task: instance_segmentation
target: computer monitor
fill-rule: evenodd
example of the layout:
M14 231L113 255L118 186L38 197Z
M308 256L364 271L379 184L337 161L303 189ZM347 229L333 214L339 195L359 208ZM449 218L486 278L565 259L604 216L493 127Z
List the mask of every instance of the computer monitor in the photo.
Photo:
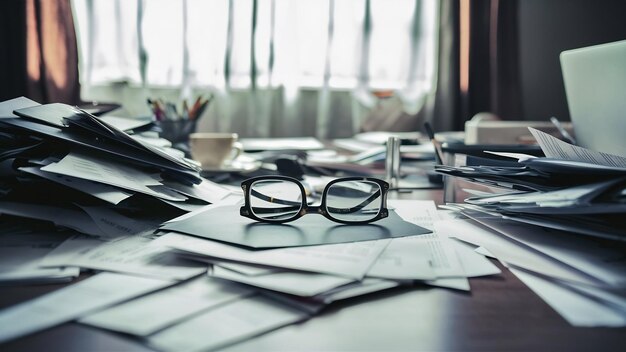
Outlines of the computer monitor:
M571 119L573 123L577 141L580 146L594 150L622 156L626 156L626 40L616 42L577 49L562 52L560 56L561 65Z

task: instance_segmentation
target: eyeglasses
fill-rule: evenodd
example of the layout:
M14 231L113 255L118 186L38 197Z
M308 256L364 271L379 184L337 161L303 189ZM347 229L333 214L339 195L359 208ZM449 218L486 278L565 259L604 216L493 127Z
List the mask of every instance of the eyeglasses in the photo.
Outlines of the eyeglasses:
M322 193L320 206L314 206L308 204L304 186L296 179L285 176L261 176L245 180L241 184L245 197L245 204L240 209L240 215L259 221L274 223L283 223L295 220L307 214L319 214L333 221L346 224L362 224L377 221L388 216L386 201L389 184L385 181L374 178L362 177L349 177L336 179L328 183Z

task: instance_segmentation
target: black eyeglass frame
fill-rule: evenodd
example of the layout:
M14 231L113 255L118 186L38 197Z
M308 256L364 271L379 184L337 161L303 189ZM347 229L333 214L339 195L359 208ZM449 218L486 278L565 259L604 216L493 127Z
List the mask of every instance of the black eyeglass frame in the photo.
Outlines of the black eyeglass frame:
M279 224L294 221L307 214L318 214L323 216L332 221L344 224L365 224L379 220L388 217L389 213L387 206L387 196L389 188L389 184L385 181L380 179L369 177L345 177L334 179L327 184L324 189L321 198L321 202L319 206L310 206L307 201L305 188L299 180L291 177L279 175L267 175L265 176L259 176L247 179L241 182L241 186L244 193L244 204L240 209L240 215L260 222ZM338 183L348 181L368 181L377 184L381 193L381 205L378 214L371 219L358 221L348 221L333 217L327 210L326 200L328 192L332 185ZM302 198L302 202L299 211L292 217L284 219L275 219L261 218L256 215L252 209L250 200L251 192L251 186L256 182L265 180L288 181L296 184L300 190Z

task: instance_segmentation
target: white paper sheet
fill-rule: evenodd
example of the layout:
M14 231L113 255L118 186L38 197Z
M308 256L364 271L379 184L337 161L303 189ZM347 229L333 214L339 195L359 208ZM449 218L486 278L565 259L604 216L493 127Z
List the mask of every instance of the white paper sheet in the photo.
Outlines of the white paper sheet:
M68 281L79 275L79 269L75 267L55 268L40 268L39 265L42 258L69 237L72 234L52 232L10 232L0 234L0 283L32 283L37 282L41 283L48 282Z
M205 179L200 184L188 185L184 185L177 182L172 182L164 181L164 184L174 192L178 192L186 196L199 199L211 203L218 203L231 194L231 192L228 188Z
M462 264L458 257L454 244L451 239L445 236L441 235L436 231L435 233L419 236L420 240L425 241L429 247L431 255L431 265L435 273L437 278L466 277L466 274Z
M184 280L204 273L207 268L206 264L191 261L180 258L168 248L163 246L153 246L151 239L137 236L133 236L111 242L106 242L96 239L77 236L67 240L44 258L40 265L44 267L72 266L125 273L174 280Z
M43 171L36 167L21 167L20 170L72 188L112 204L116 205L133 195L134 193L127 191L121 189L113 186L84 179L53 173Z
M473 246L463 242L455 240L451 241L453 243L458 257L462 264L466 277L476 277L494 275L501 273L500 269L490 261L480 254L475 251Z
M109 273L102 273L72 285L23 303L0 310L0 343L79 318L86 314L143 294L168 286L171 282L160 280Z
M435 229L433 223L440 220L440 215L433 201L405 200L394 199L392 200L388 200L388 206L393 207L398 215L404 220L425 228L431 230Z
M122 237L138 235L143 236L149 235L153 233L161 223L160 219L141 219L128 217L106 207L94 206L81 206L80 208L93 220L94 224L107 235L101 238L112 239L117 239Z
M430 280L424 281L425 284L438 287L448 288L465 291L470 291L471 289L468 278L457 277L457 278L451 277L453 278L442 278L434 280Z
M243 204L243 195L235 193L231 193L219 201L210 205L206 205L200 208L193 211L170 220L164 222L163 224L166 224L184 220L197 215L204 212L209 211L221 206L232 205Z
M427 241L419 239L420 235L402 238L394 238L377 259L367 273L367 277L401 280L431 280L436 278L436 274L431 265L431 258L430 247Z
M367 271L388 244L389 239L317 246L296 247L256 251L228 245L213 241L174 233L167 233L154 242L160 245L167 246L179 250L212 257L241 262L279 267L298 270L330 274L358 279L362 279Z
M133 130L134 129L151 124L152 122L151 118L132 118L113 116L108 114L103 116L97 117L101 120L110 125L114 126L120 130L125 131Z
M11 202L0 202L0 213L5 214L42 220L49 221L56 225L65 227L90 235L98 237L107 237L107 234L94 224L93 220L85 213L77 209L64 208L52 206Z
M276 272L283 271L283 269L272 267L263 266L237 263L220 261L213 261L215 265L219 266L226 269L250 276L265 275Z
M437 278L451 278L456 277L463 278L467 276L457 255L454 245L450 239L445 236L441 236L435 232L431 234L402 238L400 243L405 243L414 242L416 246L426 246L428 255L420 254L423 257L429 258L432 273L431 277L415 278L421 280L433 280ZM390 200L389 204L395 207L395 210L404 220L429 229L434 230L436 222L441 220L441 213L436 207L433 201L399 200ZM389 245L383 254L388 253L389 248L393 249L396 247Z
M469 220L448 220L446 221L441 221L435 224L437 232L446 234L452 237L456 237L464 241L480 246L484 247L506 265L508 263L531 271L543 273L552 277L590 285L599 285L601 282L571 267L544 255L520 243L498 234L490 230L483 228Z
M546 279L515 268L510 268L511 272L516 275L519 279L531 289L573 326L588 327L608 326L609 327L619 327L626 326L626 315L617 311L612 307L606 305Z
M241 341L281 327L307 319L309 315L302 311L262 296L253 296L208 311L156 334L151 336L148 340L149 344L159 350L166 351L202 351L211 350Z
M497 259L494 255L485 248L483 247L478 246L473 250L477 253L489 258L496 259Z
M615 167L626 167L626 157L608 154L608 153L599 152L569 144L558 139L546 133L530 127L528 128L539 144L546 157L571 161L577 161Z
M198 314L204 310L222 305L252 294L253 290L242 285L228 283L220 280L216 280L203 276L186 283L157 292L92 314L80 320L81 323L107 329L139 336L146 336L164 328L175 324L192 315Z
M355 281L354 279L343 277L315 273L290 271L271 273L264 275L249 276L216 266L209 271L211 276L223 279L242 283L262 288L303 297L308 297L320 294L335 288Z
M239 140L241 142L245 151L266 151L277 150L281 151L288 150L314 150L323 149L324 145L318 140L312 137L297 137L293 138L243 138Z
M600 242L584 236L576 236L569 233L565 233L542 227L530 225L489 216L476 217L476 220L508 237L532 248L570 266L599 279L608 284L615 287L626 287L626 262L623 251L604 242Z
M361 281L334 289L315 298L327 304L337 301L352 298L363 295L388 289L400 286L402 284L398 281L371 278L367 278Z
M50 164L41 168L41 170L48 172L70 176L102 183L172 201L183 201L188 198L170 190L161 184L159 177L131 167L126 164L116 163L110 160L105 160L101 158L95 159L85 154L76 152L72 152L66 156L59 162Z

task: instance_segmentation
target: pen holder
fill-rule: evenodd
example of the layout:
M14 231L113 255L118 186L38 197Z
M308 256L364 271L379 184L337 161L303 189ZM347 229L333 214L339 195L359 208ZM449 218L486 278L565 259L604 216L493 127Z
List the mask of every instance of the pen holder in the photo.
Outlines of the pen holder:
M166 139L170 141L173 145L182 143L185 144L189 141L189 135L196 131L196 120L182 119L180 120L167 120L159 121L158 124L161 129L161 137Z

